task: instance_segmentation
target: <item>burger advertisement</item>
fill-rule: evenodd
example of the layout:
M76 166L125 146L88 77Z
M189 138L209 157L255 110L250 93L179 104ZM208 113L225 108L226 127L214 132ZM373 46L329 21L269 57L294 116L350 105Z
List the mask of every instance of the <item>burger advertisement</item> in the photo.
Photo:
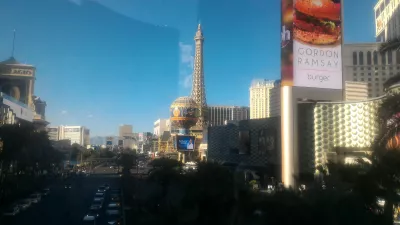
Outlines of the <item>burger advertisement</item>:
M282 25L281 36L281 73L282 86L291 86L321 88L332 89L342 89L342 65L341 56L342 34L341 9L341 0L282 0L282 16L281 21Z

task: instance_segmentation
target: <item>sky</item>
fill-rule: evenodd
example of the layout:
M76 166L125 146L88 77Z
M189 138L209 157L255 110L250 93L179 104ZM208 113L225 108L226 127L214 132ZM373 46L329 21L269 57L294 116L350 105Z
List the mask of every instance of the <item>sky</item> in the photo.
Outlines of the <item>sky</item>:
M208 105L249 105L249 87L252 79L280 79L280 0L34 0L0 0L0 60L9 58L12 52L13 30L16 29L15 57L18 61L36 66L35 94L47 102L46 117L51 126L66 125L82 125L91 129L91 136L100 135L116 135L120 124L132 124L135 132L153 131L153 122L159 118L168 118L170 105L177 97L190 95L194 50L194 37L198 23L202 23L204 38L204 73ZM374 42L374 22L373 7L377 0L345 0L344 5L344 43Z

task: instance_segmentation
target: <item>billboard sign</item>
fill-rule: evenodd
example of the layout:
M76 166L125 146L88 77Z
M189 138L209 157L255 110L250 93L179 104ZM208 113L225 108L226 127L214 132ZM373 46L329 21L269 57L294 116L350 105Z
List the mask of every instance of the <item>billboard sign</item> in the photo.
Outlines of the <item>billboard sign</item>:
M288 86L307 87L331 89L342 89L342 62L341 57L342 39L341 0L320 0L316 1L304 0L282 0L281 33L281 76L282 86Z
M195 136L183 136L177 135L176 138L176 147L178 151L194 151L195 147Z

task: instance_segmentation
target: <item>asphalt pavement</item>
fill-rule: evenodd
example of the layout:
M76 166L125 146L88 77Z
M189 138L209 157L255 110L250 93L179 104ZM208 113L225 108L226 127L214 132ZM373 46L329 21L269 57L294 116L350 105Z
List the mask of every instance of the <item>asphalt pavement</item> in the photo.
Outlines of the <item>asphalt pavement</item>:
M3 225L68 225L74 224L78 225L82 223L83 218L88 211L98 187L104 184L109 184L111 189L114 188L120 188L120 178L116 172L108 167L101 166L96 169L95 174L85 177L77 177L68 182L71 184L71 189L65 189L65 181L60 181L50 186L50 192L48 196L44 196L40 202L33 205L26 210L13 217L4 217L0 218L0 224ZM107 219L104 210L109 201L108 194L105 199L105 203L102 210L97 225L107 225Z

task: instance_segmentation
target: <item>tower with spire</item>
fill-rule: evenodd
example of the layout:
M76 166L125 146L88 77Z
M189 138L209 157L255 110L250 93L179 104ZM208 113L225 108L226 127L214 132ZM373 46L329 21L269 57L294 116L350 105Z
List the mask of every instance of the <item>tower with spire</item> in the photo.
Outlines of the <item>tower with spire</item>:
M205 88L204 80L203 59L203 45L204 39L202 31L201 24L199 24L194 39L195 43L194 69L193 73L192 90L191 96L198 105L200 109L199 111L200 115L197 123L194 129L198 130L202 130L206 127L207 123L207 108Z

